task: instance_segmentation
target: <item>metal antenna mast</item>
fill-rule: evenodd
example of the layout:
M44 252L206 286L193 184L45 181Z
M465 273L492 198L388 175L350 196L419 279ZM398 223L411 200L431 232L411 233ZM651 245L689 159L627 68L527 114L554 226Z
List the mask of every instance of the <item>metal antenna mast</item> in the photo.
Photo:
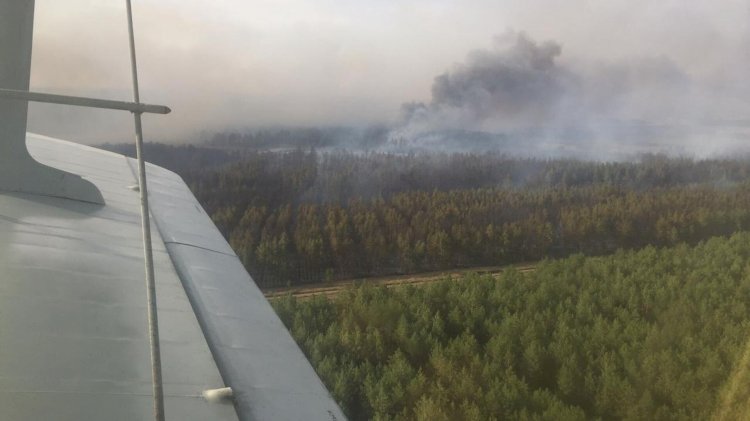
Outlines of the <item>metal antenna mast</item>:
M156 421L164 421L165 417L159 338L156 294L151 236L149 207L145 165L143 154L143 141L141 116L142 112L133 110L138 168L142 223L147 291L149 334L150 338L154 408L154 416ZM131 0L126 0L133 90L133 96L135 104L140 104L138 77L133 24Z

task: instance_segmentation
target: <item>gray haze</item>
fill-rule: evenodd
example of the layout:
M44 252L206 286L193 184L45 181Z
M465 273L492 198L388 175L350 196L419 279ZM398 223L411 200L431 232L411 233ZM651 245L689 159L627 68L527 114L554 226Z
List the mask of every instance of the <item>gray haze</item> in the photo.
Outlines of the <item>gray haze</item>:
M399 125L391 137L423 142L424 134L456 129L530 135L549 148L579 137L614 148L612 141L625 142L644 131L652 144L673 144L689 153L712 154L743 145L749 111L750 39L748 1L672 0L555 1L551 0L387 0L378 2L326 0L311 2L299 0L252 1L140 0L135 5L143 101L169 104L175 112L167 117L148 117L145 128L153 139L168 141L192 140L198 132L276 125L350 125L363 127L377 122ZM126 99L130 96L124 6L118 2L37 0L32 89ZM130 117L117 113L33 105L30 122L31 130L89 143L130 139Z
M712 85L694 79L667 56L641 57L601 62L587 62L583 60L561 61L563 49L560 43L553 41L536 42L524 33L509 32L494 39L492 48L472 51L465 60L433 80L430 103L410 102L402 105L402 124L391 133L392 142L401 147L439 147L447 142L460 150L463 131L480 131L505 135L511 142L534 154L565 155L586 155L592 157L617 158L627 154L647 151L697 155L708 155L736 148L747 149L750 102L744 99L728 108L719 105L726 94ZM474 147L469 135L465 147ZM507 150L507 141L496 145ZM726 133L731 126L737 133Z

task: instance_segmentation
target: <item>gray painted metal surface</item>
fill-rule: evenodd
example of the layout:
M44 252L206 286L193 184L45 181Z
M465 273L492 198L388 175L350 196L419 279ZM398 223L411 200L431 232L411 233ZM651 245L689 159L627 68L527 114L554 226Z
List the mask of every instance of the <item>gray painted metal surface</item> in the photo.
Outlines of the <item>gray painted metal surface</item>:
M29 151L41 162L81 176L101 190L106 206L60 198L20 193L0 193L0 420L148 420L152 413L151 381L139 209L138 193L128 188L135 181L126 157L29 134ZM204 390L225 386L165 245L154 229L154 247L164 370L164 385L167 420L237 420L237 413L231 403L209 403L200 396Z
M0 98L22 101L27 101L85 107L127 111L138 113L169 114L172 110L167 106L146 104L133 102L128 102L82 97L23 91L8 89L0 89Z
M232 387L238 413L241 420L345 420L344 416L298 347L261 292L254 283L235 254L179 176L159 167L148 166L149 191L154 220L192 303L225 382ZM134 160L129 160L134 172L136 167Z
M0 191L23 192L51 196L72 198L99 204L103 203L102 195L93 184L74 174L45 166L37 162L30 156L26 146L27 102L9 99L0 99L0 186ZM29 88L34 8L34 0L0 0L0 88L26 92Z
M59 420L139 420L151 417L152 404L145 292L142 279L142 261L138 192L131 190L137 163L116 154L29 134L29 149L40 162L80 175L102 191L106 206L38 195L0 192L0 420L54 419ZM346 419L234 253L180 178L169 171L149 165L148 170L152 215L154 246L167 420L342 420ZM232 386L235 403L209 403L199 396L204 390Z

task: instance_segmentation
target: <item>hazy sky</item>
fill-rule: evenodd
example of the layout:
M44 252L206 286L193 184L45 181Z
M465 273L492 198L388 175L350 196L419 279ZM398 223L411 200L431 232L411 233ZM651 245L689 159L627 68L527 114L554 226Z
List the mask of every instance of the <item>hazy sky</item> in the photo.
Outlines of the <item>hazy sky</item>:
M661 57L671 61L694 82L724 94L710 98L716 107L736 108L735 103L747 104L748 85L743 81L750 72L750 17L748 1L732 0L381 0L313 1L291 0L133 0L143 102L168 104L175 111L167 117L147 117L145 129L151 138L178 141L203 130L280 125L363 125L396 120L402 102L430 101L433 79L466 59L468 52L491 47L494 37L512 31L522 31L538 42L551 40L563 46L558 62L576 67ZM46 91L129 99L130 85L124 0L36 0L36 20L31 89ZM33 105L29 127L39 132L89 143L129 139L131 121L128 114Z

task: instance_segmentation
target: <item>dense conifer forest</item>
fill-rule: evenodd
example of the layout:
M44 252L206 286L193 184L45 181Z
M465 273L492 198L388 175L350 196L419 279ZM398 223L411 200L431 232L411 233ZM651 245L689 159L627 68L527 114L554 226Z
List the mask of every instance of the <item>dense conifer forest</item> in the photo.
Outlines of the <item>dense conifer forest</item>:
M218 139L225 148L148 145L150 160L181 174L262 288L328 280L537 261L536 270L524 273L509 269L498 275L471 275L420 286L376 287L363 282L331 299L321 296L301 301L290 296L273 301L274 307L347 415L354 420L565 420L606 419L643 420L743 419L750 394L749 346L750 306L750 159L698 160L647 155L631 161L610 163L515 158L494 154L440 154L402 155L295 150L271 152L229 147L231 139Z
M715 238L693 247L682 245L669 248L647 247L639 251L621 251L606 257L585 257L581 255L541 263L533 273L506 272L498 279L488 276L468 276L462 279L448 279L428 286L391 288L363 286L349 290L332 301L321 297L301 302L291 297L274 301L274 306L350 419L451 420L583 420L588 419L675 420L709 419L734 400L727 381L744 351L750 317L750 234L743 233L727 238Z

